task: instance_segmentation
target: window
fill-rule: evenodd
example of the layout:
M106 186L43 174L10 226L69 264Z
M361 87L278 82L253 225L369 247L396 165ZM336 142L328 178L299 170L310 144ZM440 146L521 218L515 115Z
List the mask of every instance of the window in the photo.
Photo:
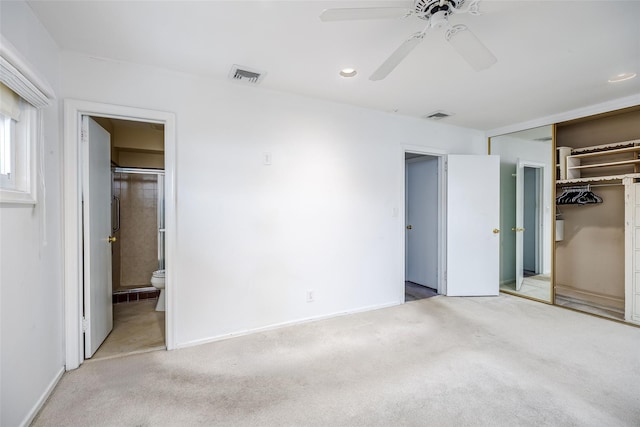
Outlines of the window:
M16 137L15 129L19 119L19 97L4 84L0 83L0 188L15 190L15 175L13 172L15 167Z
M8 41L2 36L0 46L0 203L21 203L32 204L36 203L37 176L37 154L42 143L39 131L41 124L41 108L49 105L52 92L47 84L41 81L37 77L16 52Z
M29 203L35 203L35 170L36 126L38 119L37 109L22 98L4 84L0 82L0 202Z

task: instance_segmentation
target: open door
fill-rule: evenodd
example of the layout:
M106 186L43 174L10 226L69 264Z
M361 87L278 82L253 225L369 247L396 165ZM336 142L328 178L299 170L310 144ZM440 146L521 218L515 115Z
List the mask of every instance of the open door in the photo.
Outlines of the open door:
M499 223L500 189L499 172L500 160L499 156L461 155L448 155L447 192L447 296L480 296L499 295Z
M438 232L439 197L438 190L438 158L426 155L406 161L406 194L405 198L406 226L405 234L406 250L405 280L424 286L437 289L438 285L438 251L439 247Z
M111 250L111 203L110 134L88 116L82 116L83 184L83 224L84 256L84 329L85 358L91 358L113 328Z

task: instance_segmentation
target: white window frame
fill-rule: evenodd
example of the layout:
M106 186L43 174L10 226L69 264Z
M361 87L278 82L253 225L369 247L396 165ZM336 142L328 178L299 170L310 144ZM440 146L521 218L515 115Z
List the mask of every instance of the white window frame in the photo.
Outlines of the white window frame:
M13 171L15 170L15 121L9 116L0 113L0 188L11 189L15 188L15 179Z
M38 149L42 143L42 109L50 105L50 99L54 99L53 92L48 84L39 78L27 61L23 59L11 43L2 36L0 40L0 81L19 96L23 101L20 122L16 129L16 139L13 147L14 151L13 178L12 188L0 188L0 203L37 204L38 160Z

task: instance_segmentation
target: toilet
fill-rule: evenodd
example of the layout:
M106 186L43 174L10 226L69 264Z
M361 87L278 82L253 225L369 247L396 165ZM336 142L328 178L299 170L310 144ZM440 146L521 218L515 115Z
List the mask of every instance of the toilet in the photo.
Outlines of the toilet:
M155 288L160 290L160 292L155 311L165 311L165 296L164 292L165 284L165 270L163 269L159 270L153 272L151 279L151 283Z

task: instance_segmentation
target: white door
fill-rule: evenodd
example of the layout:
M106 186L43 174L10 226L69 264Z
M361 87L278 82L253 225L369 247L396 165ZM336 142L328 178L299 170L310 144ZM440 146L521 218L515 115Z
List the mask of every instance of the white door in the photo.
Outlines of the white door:
M90 358L102 343L113 328L112 295L111 246L110 240L111 226L111 182L110 159L110 134L88 116L82 116L83 184L84 269L84 306L85 328L85 357Z
M468 296L499 295L499 205L500 199L499 164L499 156L449 155L447 160L448 164L447 181L447 296Z
M438 158L430 156L425 156L417 160L406 162L406 259L405 280L432 288L437 289L438 283L437 269L438 259Z

